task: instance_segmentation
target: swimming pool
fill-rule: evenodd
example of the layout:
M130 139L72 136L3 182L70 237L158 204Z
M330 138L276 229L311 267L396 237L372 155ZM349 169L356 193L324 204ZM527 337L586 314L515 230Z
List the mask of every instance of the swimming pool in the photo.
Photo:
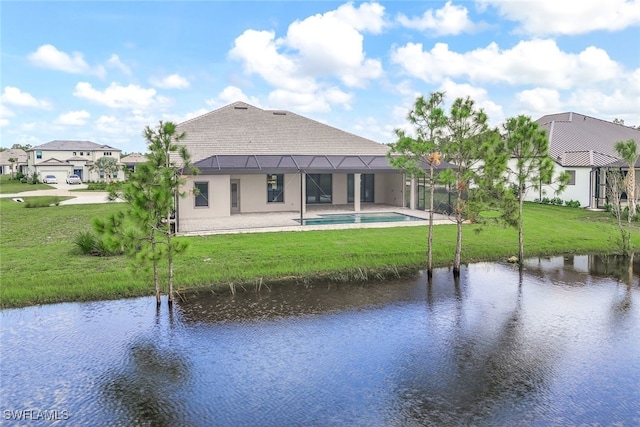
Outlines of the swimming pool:
M417 217L394 212L380 212L378 213L364 213L342 214L319 214L320 218L311 218L302 220L302 225L320 225L343 224L369 223L388 222L419 221L425 221L424 219ZM300 218L295 220L300 223Z

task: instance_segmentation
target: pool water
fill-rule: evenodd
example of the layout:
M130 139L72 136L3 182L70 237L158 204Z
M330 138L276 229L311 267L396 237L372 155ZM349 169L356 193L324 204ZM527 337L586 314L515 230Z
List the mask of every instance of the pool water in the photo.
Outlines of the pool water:
M318 218L302 219L302 225L319 225L342 224L371 223L392 222L415 221L425 221L424 219L417 217L394 212L381 212L379 213L364 213L342 214L325 214L317 215L322 218ZM295 220L300 223L300 218Z

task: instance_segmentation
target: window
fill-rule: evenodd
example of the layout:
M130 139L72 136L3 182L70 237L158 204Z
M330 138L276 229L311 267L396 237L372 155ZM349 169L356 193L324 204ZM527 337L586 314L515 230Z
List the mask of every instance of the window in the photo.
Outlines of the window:
M106 156L111 156L112 153L110 152L103 152L103 155Z
M74 151L73 154L73 156L76 156L77 154L78 153Z
M99 177L100 179L104 179L105 175L104 171L100 170L99 173Z
M42 153L41 151L37 151L36 154L36 158L38 159L42 159Z
M195 207L208 207L209 205L208 198L209 200L208 187L208 182L195 182L194 185L195 203Z
M116 179L118 175L118 172L116 171L114 171L112 175L112 178Z
M267 176L267 202L284 202L283 192L284 192L284 174L271 174Z
M306 189L307 203L311 204L318 203L332 203L332 174L307 174L306 179Z
M374 202L374 174L361 174L360 185L360 196L361 202ZM354 203L354 183L355 181L354 174L347 174L347 203Z
M82 152L80 152L80 156L83 156L85 154Z
M575 170L568 170L566 171L569 176L569 180L567 185L575 185Z

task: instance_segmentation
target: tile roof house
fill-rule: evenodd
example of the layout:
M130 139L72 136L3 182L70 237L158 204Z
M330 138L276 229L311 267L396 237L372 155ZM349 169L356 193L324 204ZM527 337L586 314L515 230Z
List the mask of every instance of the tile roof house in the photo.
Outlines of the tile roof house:
M131 153L127 155L120 158L120 162L127 168L131 171L135 173L136 167L139 163L144 163L148 160L146 156L140 153Z
M47 175L55 175L59 183L64 183L69 175L78 175L84 182L91 181L102 181L107 178L103 171L92 170L92 166L100 157L113 157L119 162L121 150L107 145L86 141L55 140L32 148L27 153L27 174L32 176L35 172L41 181ZM125 171L118 171L109 179L120 180L125 180Z
M622 167L619 156L614 147L616 142L632 139L640 144L640 130L630 127L572 112L567 112L542 116L537 122L547 133L549 140L549 153L556 163L556 171L570 173L571 180L567 188L559 197L565 200L579 200L582 207L595 208L602 208L606 203L606 182L605 178L606 170L610 167ZM552 197L553 191L548 187L542 190L548 192L546 196L537 193L533 198L546 197ZM640 154L640 145L638 150Z
M359 212L363 203L381 204L401 207L405 205L405 177L403 173L389 165L386 157L388 146L344 131L288 111L261 109L242 102L236 102L178 125L178 131L186 131L186 138L182 141L191 155L192 164L199 169L200 174L187 177L187 197L178 200L178 232L182 222L208 218L225 217L238 213L297 212L302 216L310 205L346 205Z
M26 168L27 160L27 153L21 149L8 149L0 152L0 174L6 175L15 174L22 171L25 166Z

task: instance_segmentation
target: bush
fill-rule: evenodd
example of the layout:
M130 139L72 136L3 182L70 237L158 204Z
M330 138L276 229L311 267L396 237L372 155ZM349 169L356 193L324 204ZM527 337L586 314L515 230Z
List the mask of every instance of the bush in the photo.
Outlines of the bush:
M105 240L101 239L93 233L88 231L77 233L74 239L74 243L79 249L82 254L105 257L110 256L119 255L123 253L122 250L117 250L111 249Z
M579 208L581 207L581 203L579 201L575 200L569 200L564 202L567 207L572 207Z
M29 200L25 202L25 208L38 208L55 206L59 206L60 202L60 198L56 196L52 197L42 198L35 200Z

